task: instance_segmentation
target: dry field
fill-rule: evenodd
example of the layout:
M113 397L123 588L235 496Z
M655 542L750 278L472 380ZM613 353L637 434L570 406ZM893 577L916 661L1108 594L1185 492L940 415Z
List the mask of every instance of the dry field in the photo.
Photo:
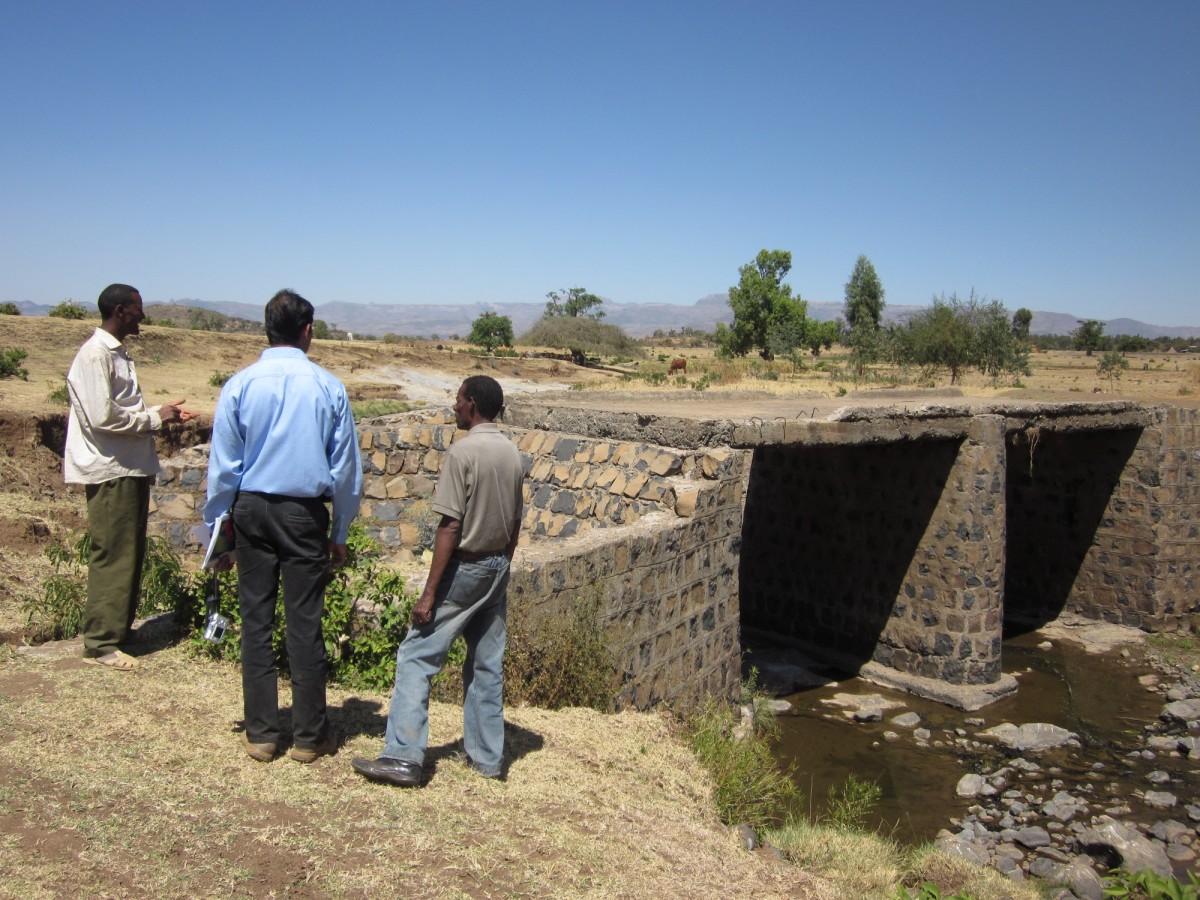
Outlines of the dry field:
M0 317L0 348L25 348L29 380L0 380L0 882L0 895L16 897L252 896L371 897L387 893L418 897L562 896L567 897L834 897L830 884L762 855L743 853L712 813L709 782L663 718L655 715L513 709L509 714L512 757L507 783L484 782L448 756L462 729L456 707L433 704L433 780L424 790L406 791L370 784L352 774L349 757L379 752L388 697L331 689L331 708L347 745L336 757L305 767L283 758L267 766L251 762L239 751L240 685L236 668L200 661L152 630L138 640L144 666L132 674L82 666L75 644L41 655L16 652L24 637L23 602L37 599L49 568L43 552L49 542L84 528L82 497L60 483L61 407L48 399L94 324L39 318ZM407 399L444 403L462 377L480 369L500 377L512 390L583 386L571 399L585 405L592 390L636 389L646 382L550 360L500 360L495 366L424 343L316 342L311 356L343 379L356 399ZM256 359L263 338L150 327L132 345L149 402L184 399L202 418L163 437L163 451L202 440L220 389L209 382ZM836 395L855 386L814 370L772 381L753 377L751 360L734 366L686 349L689 382L654 386L704 408L693 382L711 370L713 390ZM1200 364L1183 357L1135 357L1116 393L1149 401L1194 403L1200 391ZM1057 353L1035 355L1035 373L1022 389L967 382L968 392L1074 397L1110 387L1095 376L1096 359ZM652 354L640 371L667 368Z

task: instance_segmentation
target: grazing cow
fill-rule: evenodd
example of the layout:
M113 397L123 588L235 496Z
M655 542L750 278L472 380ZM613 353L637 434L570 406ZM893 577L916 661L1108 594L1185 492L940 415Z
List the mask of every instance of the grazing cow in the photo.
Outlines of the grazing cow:
M670 364L668 375L673 375L677 373L686 373L687 369L687 358L679 357L673 359Z

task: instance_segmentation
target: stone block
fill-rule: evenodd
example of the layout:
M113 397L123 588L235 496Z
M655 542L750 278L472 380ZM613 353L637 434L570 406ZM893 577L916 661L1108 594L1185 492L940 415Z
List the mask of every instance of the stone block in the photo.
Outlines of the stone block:
M387 495L387 491L386 482L384 478L377 476L364 477L363 494L364 498L373 499L386 499Z
M660 451L654 455L650 462L650 472L655 475L661 477L678 475L682 467L682 458L675 454L664 451Z
M625 496L632 498L637 497L649 482L648 476L639 473L628 480L622 492Z
M157 495L154 511L160 518L175 519L192 519L196 514L196 496L186 493Z

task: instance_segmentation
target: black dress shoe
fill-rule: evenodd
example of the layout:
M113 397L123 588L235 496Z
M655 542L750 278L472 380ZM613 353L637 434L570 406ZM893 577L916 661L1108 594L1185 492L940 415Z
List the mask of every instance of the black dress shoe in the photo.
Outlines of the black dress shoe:
M372 760L356 757L352 761L352 766L355 771L369 779L405 787L420 786L422 779L422 767L415 763L397 759L382 757Z

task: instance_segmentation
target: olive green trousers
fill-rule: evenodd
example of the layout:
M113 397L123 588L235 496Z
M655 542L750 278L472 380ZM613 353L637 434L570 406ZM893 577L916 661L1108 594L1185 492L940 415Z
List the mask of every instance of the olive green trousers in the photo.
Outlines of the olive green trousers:
M91 547L89 558L87 599L82 626L85 657L96 657L112 652L128 635L135 617L140 593L141 574L145 553L151 479L147 477L121 477L86 487Z

